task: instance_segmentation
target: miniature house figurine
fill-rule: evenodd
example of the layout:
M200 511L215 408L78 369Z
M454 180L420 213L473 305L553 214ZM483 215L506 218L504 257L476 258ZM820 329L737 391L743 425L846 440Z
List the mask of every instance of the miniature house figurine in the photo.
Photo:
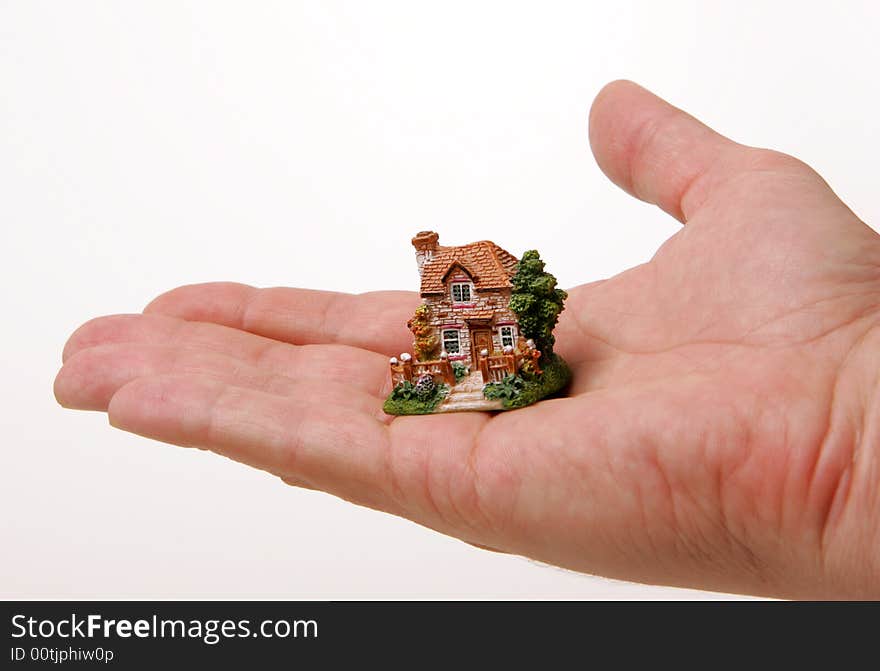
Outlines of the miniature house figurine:
M562 389L571 375L563 360L552 352L554 341L552 333L567 294L556 286L556 278L544 271L544 264L536 251L527 252L520 260L491 241L481 241L459 246L441 246L436 232L424 231L412 238L421 283L420 290L422 302L407 325L414 335L413 354L403 353L390 359L390 370L394 389L383 407L388 414L420 414L466 410L505 410L527 405Z
M438 330L442 348L452 361L461 361L473 368L478 360L480 350L499 350L515 344L517 335L517 319L510 309L511 279L515 273L518 259L492 242L484 241L453 247L439 247L437 232L421 232L413 240L421 283L420 291L423 301L432 311L431 326Z

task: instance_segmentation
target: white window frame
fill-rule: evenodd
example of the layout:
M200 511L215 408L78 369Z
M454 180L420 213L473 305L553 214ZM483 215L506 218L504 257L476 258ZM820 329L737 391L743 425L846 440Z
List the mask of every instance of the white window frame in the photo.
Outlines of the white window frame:
M449 355L455 356L462 354L461 341L461 336L460 329L456 328L449 328L441 330L441 341L443 350ZM457 351L452 351L447 348L447 334L454 334L454 338L449 338L450 343L454 342Z
M453 303L460 304L465 304L473 302L473 295L474 291L472 283L468 282L452 282L450 285L450 296ZM456 300L455 293L455 288L460 287L460 294L462 298ZM468 299L463 299L464 292L462 287L467 287Z
M502 349L507 346L504 341L505 340L504 331L506 329L510 329L510 341L509 345L514 348L517 338L517 327L512 324L506 324L498 327L499 342L500 342Z

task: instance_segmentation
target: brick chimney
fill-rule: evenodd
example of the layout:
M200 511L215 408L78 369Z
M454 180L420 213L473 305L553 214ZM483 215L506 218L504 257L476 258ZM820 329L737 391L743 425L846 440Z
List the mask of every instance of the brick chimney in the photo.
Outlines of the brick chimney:
M424 264L431 260L435 251L437 250L439 237L437 233L432 231L421 231L412 239L412 243L416 250L416 259L419 273L421 277Z

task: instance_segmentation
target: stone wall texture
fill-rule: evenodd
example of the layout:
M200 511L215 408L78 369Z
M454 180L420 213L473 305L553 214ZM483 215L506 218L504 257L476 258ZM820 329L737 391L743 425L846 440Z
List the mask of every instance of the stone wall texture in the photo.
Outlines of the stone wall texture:
M438 294L425 297L423 301L431 307L432 315L431 324L438 329L438 337L442 339L441 328L460 327L461 356L471 363L471 348L470 328L492 328L493 348L500 351L502 347L499 332L499 324L516 324L516 315L509 309L510 288L494 290L476 291L472 290L472 302L459 304L453 303L448 285L445 294ZM461 279L452 277L450 283Z

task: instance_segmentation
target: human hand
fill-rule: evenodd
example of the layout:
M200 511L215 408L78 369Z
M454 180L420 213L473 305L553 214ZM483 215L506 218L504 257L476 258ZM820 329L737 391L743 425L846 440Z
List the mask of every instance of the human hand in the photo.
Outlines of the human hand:
M501 414L469 413L390 418L380 410L390 388L388 357L412 346L404 325L419 301L413 292L383 292L356 296L285 288L259 289L226 283L181 287L156 299L141 315L109 316L90 321L71 335L55 385L56 398L66 407L107 411L114 426L162 441L208 449L278 475L291 484L324 490L348 500L392 513L477 545L524 555L568 568L628 580L787 597L880 597L880 446L877 390L880 371L880 238L851 212L813 170L787 155L736 145L632 83L615 82L599 93L590 114L590 140L599 165L616 184L687 223L647 263L604 281L573 288L557 329L557 348L575 375L568 397Z

